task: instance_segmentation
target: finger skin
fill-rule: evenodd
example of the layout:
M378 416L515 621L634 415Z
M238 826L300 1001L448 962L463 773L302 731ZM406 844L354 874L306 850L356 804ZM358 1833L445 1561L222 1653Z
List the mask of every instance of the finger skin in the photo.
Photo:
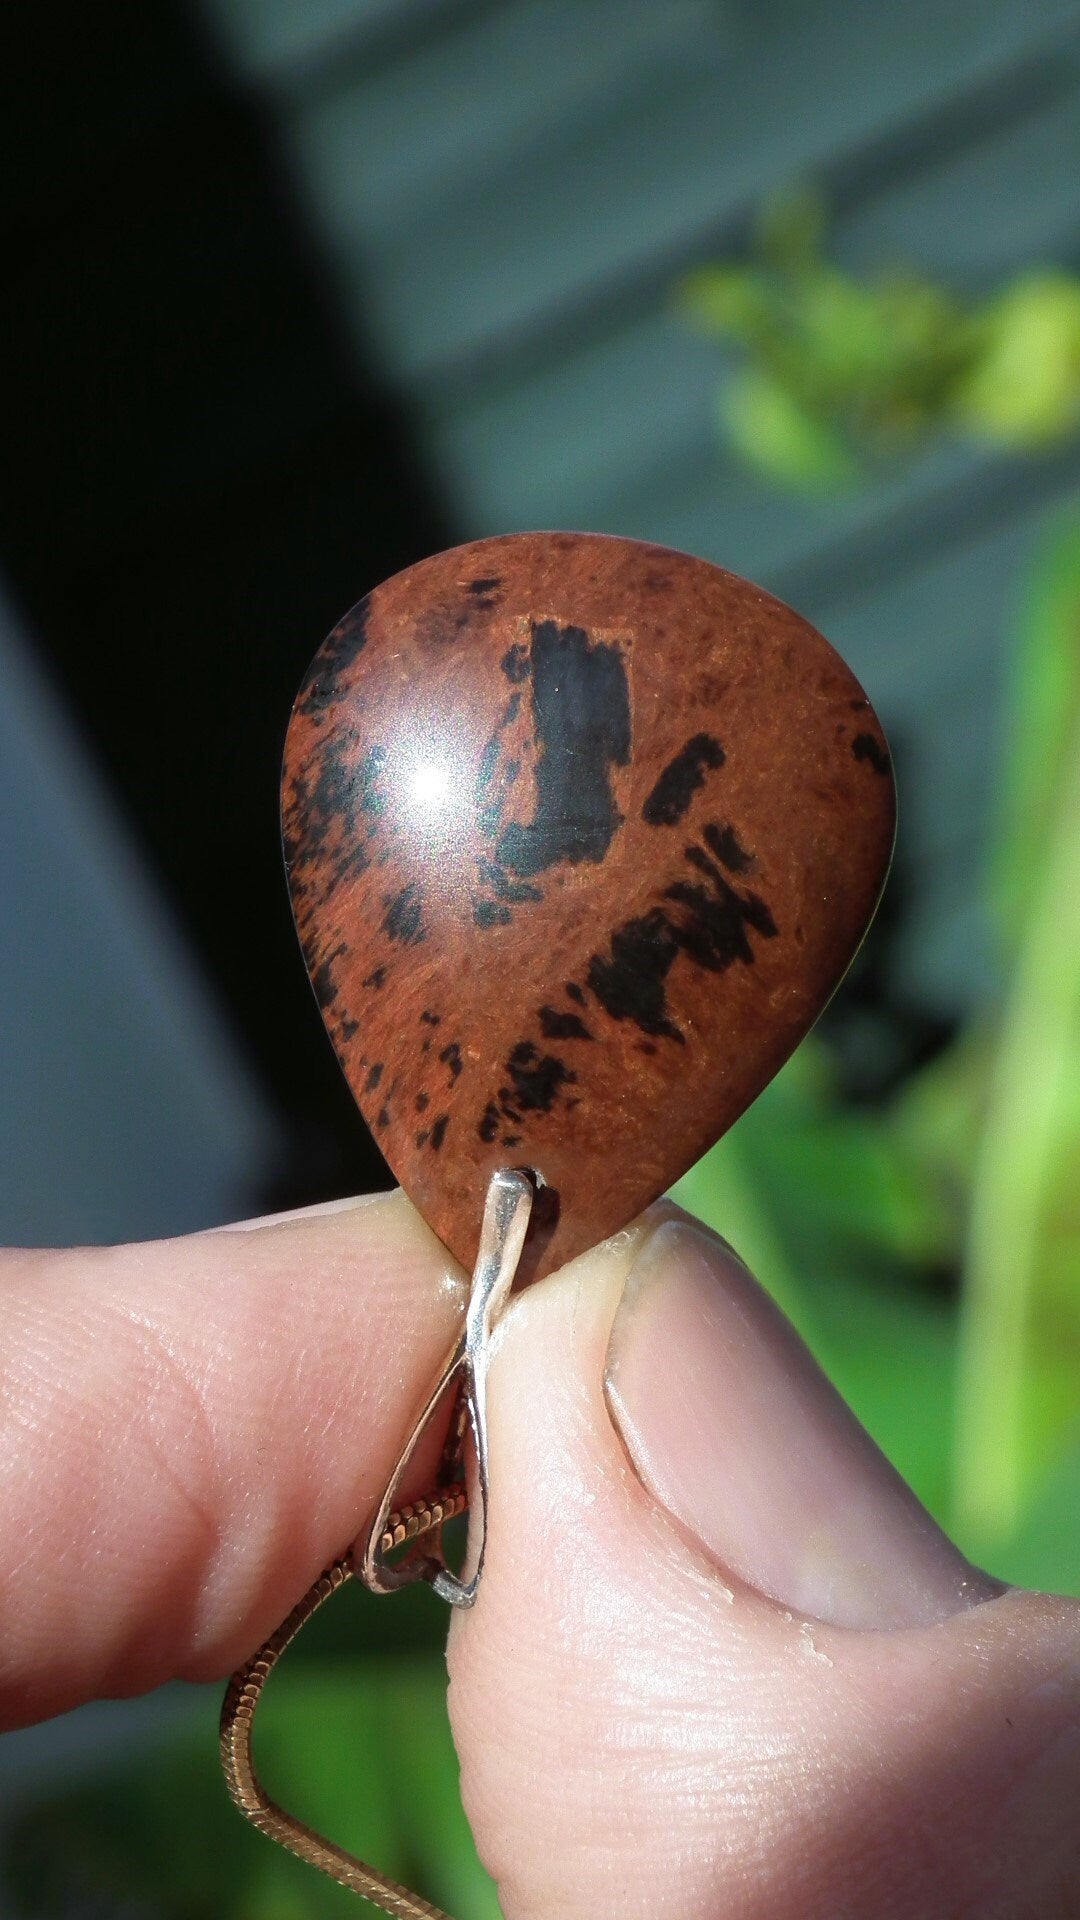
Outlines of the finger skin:
M227 1674L271 1632L320 1570L355 1538L380 1495L405 1434L458 1328L465 1294L460 1270L399 1193L322 1215L138 1246L0 1254L0 1725L17 1726L95 1697L135 1694L174 1676L203 1681Z
M813 1624L738 1582L699 1551L647 1497L610 1423L600 1387L607 1341L634 1238L623 1236L513 1302L500 1334L490 1385L491 1510L484 1584L474 1613L454 1620L450 1641L451 1705L467 1808L508 1920L830 1920L1064 1920L1080 1911L1080 1610L1074 1602L1012 1592L931 1625L883 1633Z

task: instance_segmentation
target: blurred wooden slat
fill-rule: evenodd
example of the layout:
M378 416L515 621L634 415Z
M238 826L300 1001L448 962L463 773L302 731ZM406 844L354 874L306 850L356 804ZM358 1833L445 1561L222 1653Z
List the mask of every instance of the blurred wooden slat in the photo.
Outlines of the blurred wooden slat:
M365 52L387 27L406 34L433 20L437 21L451 13L456 0L214 0L213 17L238 74L265 85L294 85L353 51Z
M1080 450L1023 461L962 445L939 445L844 496L821 502L769 492L725 450L714 416L722 356L675 321L669 290L690 264L739 249L764 195L810 173L835 196L838 257L862 271L907 262L976 293L1036 263L1080 263L1080 4L1075 0L789 0L517 0L423 11L423 31L368 62L377 6L326 0L308 11L302 57L284 55L284 0L203 0L246 26L246 73L260 73L356 339L374 351L413 411L421 442L464 535L543 525L583 526L659 539L706 554L785 593L839 637L902 740L905 850L922 881L905 952L910 981L946 1005L965 1005L990 963L978 940L978 851L986 840L1007 596L1047 506L1080 482Z
M690 33L681 6L665 44L641 48L638 70L607 86L608 39L580 32L582 9L548 0L548 11L563 24L543 37L544 61L504 88L496 39L479 31L468 90L451 84L450 35L440 65L433 50L419 73L406 62L395 80L397 142L380 125L378 161L370 154L362 90L331 141L325 132L333 101L296 111L290 144L325 238L346 277L353 265L371 277L363 323L399 376L413 378L489 350L507 333L536 330L615 276L628 275L654 252L697 243L703 231L732 218L799 172L830 166L892 130L1058 44L1078 25L1074 0L1031 0L1022 10L1007 0L911 0L903 9L842 0L799 7L793 28L787 8L774 4ZM387 159L396 150L408 178L415 141L433 162L410 219L395 195L387 226L378 185L395 174ZM503 115L517 97L523 131L513 151L492 167L482 132L491 114ZM581 76L564 108L562 70L568 66ZM547 73L559 77L548 100Z
M192 1231L257 1210L266 1172L284 1148L282 1133L223 1016L75 731L33 660L7 599L0 594L0 889L0 1053L4 1093L0 1137L0 1242L24 1244L107 1241Z
M476 214L507 191L518 197L523 176L539 194L548 180L570 186L571 143L593 128L598 152L610 145L606 122L622 115L645 79L657 100L668 97L682 108L682 90L698 65L731 47L722 8L707 0L515 0L475 17L448 15L445 33L387 71L371 72L364 58L347 63L319 97L283 104L283 123L300 173L317 205L319 225L346 258L352 245L410 251L434 230L470 241ZM526 233L535 226L529 207L522 208Z

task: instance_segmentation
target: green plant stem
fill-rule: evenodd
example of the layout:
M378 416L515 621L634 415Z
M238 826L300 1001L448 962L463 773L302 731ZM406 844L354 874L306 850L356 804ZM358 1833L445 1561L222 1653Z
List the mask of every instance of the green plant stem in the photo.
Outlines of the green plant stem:
M677 1182L670 1196L727 1239L806 1338L810 1333L806 1298L765 1207L761 1203L747 1174L738 1136L728 1135Z
M1059 802L1031 897L1003 1022L976 1161L968 1229L961 1323L954 1481L957 1524L973 1547L1003 1539L1019 1520L1024 1494L1025 1377L1030 1366L1031 1307L1039 1269L1041 1230L1054 1171L1059 1118L1075 1056L1074 1033L1080 1008L1080 711L1063 760Z

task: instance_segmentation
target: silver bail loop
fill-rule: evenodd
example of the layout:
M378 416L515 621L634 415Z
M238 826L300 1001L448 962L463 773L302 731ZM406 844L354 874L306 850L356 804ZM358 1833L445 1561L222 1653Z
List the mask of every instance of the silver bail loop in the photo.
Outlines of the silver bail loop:
M480 1240L463 1331L405 1445L384 1493L361 1554L354 1549L354 1562L365 1584L377 1594L393 1592L417 1579L425 1579L448 1604L466 1609L474 1604L482 1574L486 1544L489 1484L487 1409L487 1377L493 1333L513 1283L531 1214L534 1190L526 1175L505 1167L493 1173L486 1197ZM470 1429L474 1443L478 1497L475 1519L479 1536L470 1543L474 1571L465 1582L447 1567L441 1541L441 1518L432 1529L429 1501L422 1512L397 1507L397 1491L418 1444L457 1380L457 1399L440 1471L442 1519L464 1508L465 1444ZM392 1567L386 1555L411 1538L410 1523L415 1519L424 1540ZM396 1510L400 1520L393 1532L387 1524Z

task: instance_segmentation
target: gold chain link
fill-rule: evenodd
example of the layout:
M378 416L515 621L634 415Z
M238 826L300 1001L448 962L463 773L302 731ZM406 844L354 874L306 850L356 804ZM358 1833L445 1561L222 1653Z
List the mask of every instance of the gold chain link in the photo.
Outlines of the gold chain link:
M228 1788L236 1805L257 1828L301 1859L398 1920L450 1920L442 1911L360 1861L276 1805L263 1790L251 1756L253 1719L267 1681L285 1651L317 1610L355 1574L350 1553L323 1572L275 1633L231 1678L223 1704L220 1732L221 1760ZM465 1510L468 1498L463 1486L454 1486L390 1514L380 1543L383 1554L426 1535Z

